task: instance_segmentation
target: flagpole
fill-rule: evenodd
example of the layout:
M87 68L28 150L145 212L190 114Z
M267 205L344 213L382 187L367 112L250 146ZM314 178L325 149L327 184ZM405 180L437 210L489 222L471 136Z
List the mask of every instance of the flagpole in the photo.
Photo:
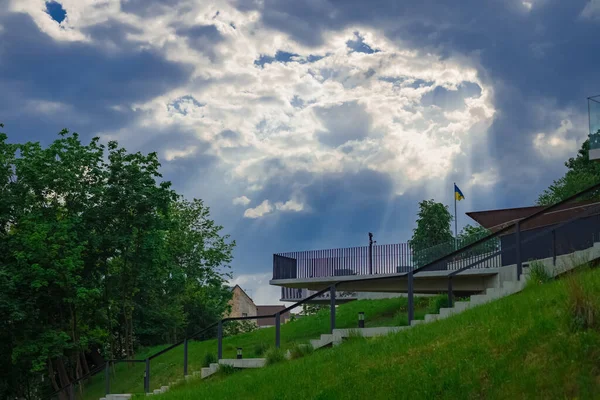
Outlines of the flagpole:
M456 184L454 183L454 202L455 220L455 237L457 240L457 201L456 196Z

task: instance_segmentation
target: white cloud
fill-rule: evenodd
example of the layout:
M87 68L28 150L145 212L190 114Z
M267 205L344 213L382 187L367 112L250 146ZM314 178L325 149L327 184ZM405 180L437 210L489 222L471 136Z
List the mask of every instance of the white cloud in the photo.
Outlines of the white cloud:
M251 297L255 304L260 305L270 305L285 304L279 301L281 294L281 288L276 286L272 286L268 283L271 278L271 273L260 273L258 274L243 274L235 277L230 281L229 285L238 285Z
M560 126L554 130L549 132L540 132L535 135L533 140L533 144L536 150L545 158L552 158L563 159L568 155L576 152L578 147L578 137L573 135L568 135L573 133L574 129L573 122L569 119L564 119L560 121Z
M269 201L270 200L264 200L261 204L254 208L245 209L244 216L246 218L254 219L259 218L271 212L272 212L273 208Z
M488 169L481 172L473 173L468 183L468 186L491 187L495 185L498 181L500 179L500 175L498 169L494 167Z
M196 153L197 149L197 147L193 145L192 145L182 149L169 149L165 151L165 156L164 156L167 161L172 161L181 158L186 158Z
M275 206L277 210L286 211L293 211L298 212L304 210L304 204L296 201L297 200L290 200L284 203L282 202L276 202Z
M297 173L312 176L355 172L370 169L391 177L395 193L399 194L424 180L441 181L453 171L454 160L462 153L463 147L476 137L480 143L494 117L493 88L480 80L476 68L463 58L441 57L435 54L424 54L389 40L378 29L355 26L339 31L324 32L322 46L308 47L295 41L287 35L264 26L258 12L241 12L227 2L189 2L185 13L179 6L164 9L163 13L141 17L122 12L118 0L65 0L61 2L67 12L67 18L60 26L44 12L43 2L34 0L12 1L12 8L30 13L43 31L58 40L96 40L86 36L83 29L110 20L135 28L125 38L140 48L150 48L163 54L167 60L187 63L195 68L192 80L154 99L138 104L127 104L141 116L133 127L103 134L127 144L132 129L158 128L164 135L165 143L172 128L181 128L199 141L211 143L206 154L216 158L229 183L239 192L247 193L265 188L272 180L289 181L291 192L302 195L303 185L292 182L289 177ZM351 103L362 111L355 124L366 128L344 144L336 147L322 140L322 134L344 134L333 130L330 116L319 112ZM449 91L457 90L462 83L478 84L482 92L452 104L452 111L422 102L424 97L439 87ZM178 28L213 24L222 39L208 50L195 48ZM302 211L311 206L296 199L280 202L267 198L259 207L246 209L245 218L257 218L275 211ZM372 54L349 52L345 42L356 37L354 31L359 31L365 42L380 51ZM294 61L266 63L261 67L254 62L264 55L272 57L280 50L298 54ZM182 149L169 149L162 155L168 160L189 157L196 151L193 145ZM137 136L136 147L159 139ZM322 56L317 62L305 62L310 55ZM225 137L224 131L236 133Z
M531 10L533 5L531 1L522 1L522 5L529 11Z
M600 19L600 0L590 0L585 6L580 14L582 18L595 19Z
M232 202L234 206L235 205L241 205L245 206L249 204L251 201L248 197L244 196L239 196L241 197L234 198Z
M53 114L59 112L63 112L71 109L71 106L60 102L56 102L41 100L33 100L28 102L28 107L40 113L47 114Z

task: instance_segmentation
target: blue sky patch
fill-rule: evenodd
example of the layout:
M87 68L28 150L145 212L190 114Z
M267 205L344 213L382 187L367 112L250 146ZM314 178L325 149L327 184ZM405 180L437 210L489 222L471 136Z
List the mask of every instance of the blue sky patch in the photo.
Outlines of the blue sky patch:
M51 17L55 21L60 24L66 17L66 12L60 3L59 3L55 1L48 1L50 2L46 2L46 11Z

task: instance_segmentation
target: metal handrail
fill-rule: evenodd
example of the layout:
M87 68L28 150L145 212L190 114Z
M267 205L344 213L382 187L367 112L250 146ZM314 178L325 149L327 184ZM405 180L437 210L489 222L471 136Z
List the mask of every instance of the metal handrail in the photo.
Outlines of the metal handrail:
M582 191L568 198L536 212L509 225L504 228L478 240L468 245L454 251L442 257L412 271L413 275L422 271L429 267L441 262L446 261L467 250L475 247L491 239L509 231L518 225L530 221L539 216L545 214L554 209L593 191L600 189L600 183L597 183Z

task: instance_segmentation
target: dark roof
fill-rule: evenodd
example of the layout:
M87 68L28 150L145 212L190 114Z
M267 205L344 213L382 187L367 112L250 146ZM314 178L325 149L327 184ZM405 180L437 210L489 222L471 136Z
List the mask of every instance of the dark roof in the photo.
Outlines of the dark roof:
M274 314L281 311L285 309L285 305L257 305L257 315ZM266 326L275 326L275 317L271 318L266 318L257 320L259 327ZM281 323L284 323L285 320L290 319L291 316L289 311L285 312L287 313L281 314L281 319L282 317Z
M519 220L527 217L539 211L543 210L546 206L535 206L529 207L492 210L465 213L470 217L484 227L493 232L497 231ZM581 202L564 204L549 212L525 223L521 230L528 230L546 226L554 225L566 221L587 210L593 206L600 206L600 202L592 201ZM600 214L600 209L591 214L591 215Z

